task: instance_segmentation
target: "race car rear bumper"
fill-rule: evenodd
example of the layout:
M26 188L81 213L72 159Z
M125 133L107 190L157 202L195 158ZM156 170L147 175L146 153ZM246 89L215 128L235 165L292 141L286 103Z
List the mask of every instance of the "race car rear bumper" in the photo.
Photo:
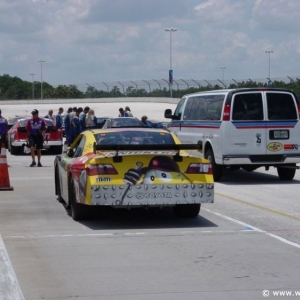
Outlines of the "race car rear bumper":
M91 187L92 205L123 206L173 206L179 204L210 203L214 203L214 183L208 184L191 184L147 185L95 185Z

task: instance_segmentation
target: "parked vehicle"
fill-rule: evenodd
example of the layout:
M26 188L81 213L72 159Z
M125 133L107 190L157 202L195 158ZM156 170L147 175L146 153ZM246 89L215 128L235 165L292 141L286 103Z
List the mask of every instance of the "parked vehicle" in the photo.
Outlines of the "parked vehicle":
M267 170L271 167L276 167L280 180L292 180L300 162L299 140L300 134L300 124L299 119L300 103L295 93L289 90L269 88L250 88L248 89L228 89L195 93L183 96L173 114L169 108L165 112L165 117L172 120L166 127L184 143L196 143L201 142L203 146L203 153L193 153L201 157L205 157L211 161L213 168L214 180L219 182L224 168L238 169L242 168L248 171L252 171L262 166Z
M195 144L183 145L173 134L163 129L152 129L145 128L127 128L86 130L80 134L65 153L56 156L54 163L55 175L55 192L60 202L64 201L71 210L73 220L87 219L89 211L93 206L108 206L120 209L129 209L139 207L147 208L156 207L173 207L176 216L185 217L195 217L199 214L201 203L214 203L214 185L211 165L208 160L190 155L185 149L194 149L201 152L201 145Z
M26 126L29 118L18 119L16 123L13 126L8 132L8 149L12 155L23 154L21 153L26 153L27 141L27 133ZM44 118L47 126L47 129L44 135L44 140L43 149L52 150L56 155L62 152L63 139L61 130L56 128L52 120Z
M143 123L138 118L134 117L117 117L113 118L108 118L103 121L98 127L103 129L106 128L111 128L130 127L145 127Z

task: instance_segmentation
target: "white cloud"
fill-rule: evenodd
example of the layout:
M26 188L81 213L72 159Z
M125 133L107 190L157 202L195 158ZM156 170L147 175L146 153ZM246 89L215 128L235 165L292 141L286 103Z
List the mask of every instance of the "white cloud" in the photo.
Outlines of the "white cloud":
M29 73L36 73L38 78L41 68L37 61L41 58L47 61L43 65L43 79L51 84L83 84L87 82L153 79L167 78L170 58L170 35L163 31L165 27L173 27L178 29L172 36L172 59L175 77L186 79L215 79L221 76L220 66L226 66L225 78L261 78L267 75L268 58L264 51L268 49L274 50L272 57L273 76L298 75L300 40L298 36L300 1L296 0L283 1L279 0L159 0L69 0L65 1L55 0L2 0L0 4L0 54L1 74L5 73L30 81Z

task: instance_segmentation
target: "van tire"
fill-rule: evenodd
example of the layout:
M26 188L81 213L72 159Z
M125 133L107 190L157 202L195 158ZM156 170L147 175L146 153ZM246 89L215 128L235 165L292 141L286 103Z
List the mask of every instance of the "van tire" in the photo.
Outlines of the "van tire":
M296 172L296 168L289 168L281 167L277 167L277 172L280 180L293 180L294 177Z
M211 165L212 165L214 181L216 182L220 181L220 180L222 176L223 171L223 167L220 165L216 165L214 155L212 149L208 149L205 153L205 158L210 161Z
M202 204L179 204L173 207L173 211L176 217L189 218L194 218L198 216L200 211L201 205Z

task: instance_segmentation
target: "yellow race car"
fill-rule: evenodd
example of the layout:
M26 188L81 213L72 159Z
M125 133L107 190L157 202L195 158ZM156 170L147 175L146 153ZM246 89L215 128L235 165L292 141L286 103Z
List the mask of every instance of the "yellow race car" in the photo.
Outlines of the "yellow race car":
M110 206L115 208L156 207L172 206L176 216L185 217L197 217L202 203L214 203L214 185L211 165L208 160L191 155L185 150L202 151L202 144L181 144L177 137L165 129L133 128L119 128L117 129L102 129L88 130L81 133L65 153L56 156L54 163L55 177L55 191L59 201L65 201L70 208L74 220L80 220L88 218L88 213L92 206Z

